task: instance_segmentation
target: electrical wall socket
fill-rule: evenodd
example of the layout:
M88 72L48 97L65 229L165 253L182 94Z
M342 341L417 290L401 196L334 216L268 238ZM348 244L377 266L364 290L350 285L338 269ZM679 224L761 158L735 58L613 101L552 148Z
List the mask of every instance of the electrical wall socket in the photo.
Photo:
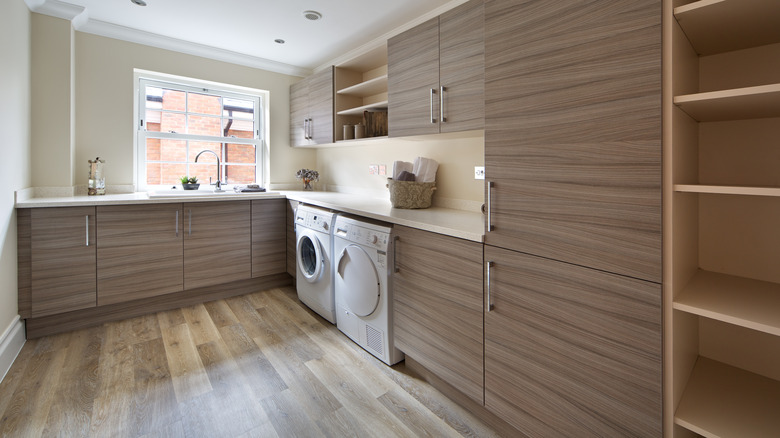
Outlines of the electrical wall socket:
M369 174L372 175L377 175L379 172L379 166L374 164L370 164L372 165L369 165Z
M485 167L483 166L475 166L474 169L474 179L479 180L484 180L485 178Z

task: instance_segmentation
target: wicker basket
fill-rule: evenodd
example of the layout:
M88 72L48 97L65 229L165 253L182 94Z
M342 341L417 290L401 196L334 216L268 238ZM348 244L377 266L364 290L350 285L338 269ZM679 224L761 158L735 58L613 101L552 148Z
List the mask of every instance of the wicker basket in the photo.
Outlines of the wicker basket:
M435 182L428 182L428 183L409 181L397 181L389 177L387 186L389 190L392 207L406 209L421 209L430 207L433 193L436 189Z

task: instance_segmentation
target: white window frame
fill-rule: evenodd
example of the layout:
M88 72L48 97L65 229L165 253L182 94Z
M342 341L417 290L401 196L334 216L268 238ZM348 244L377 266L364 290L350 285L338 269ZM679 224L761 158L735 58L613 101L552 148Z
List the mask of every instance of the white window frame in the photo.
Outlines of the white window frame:
M137 191L147 191L171 188L171 184L155 185L147 184L146 173L146 146L148 138L153 138L254 145L256 153L256 183L264 187L268 187L269 161L268 139L269 135L269 91L255 89L141 70L135 69L134 74L134 142L135 146L134 163L134 184ZM146 99L144 91L147 85L191 92L202 93L246 100L253 100L256 108L255 119L256 125L253 139L245 139L230 137L228 141L223 137L178 133L148 132L145 127L146 109ZM201 177L201 190L210 190L207 178ZM220 175L224 175L225 166L230 163L221 162ZM216 174L216 170L208 175L213 179ZM224 184L225 188L230 189L232 185Z

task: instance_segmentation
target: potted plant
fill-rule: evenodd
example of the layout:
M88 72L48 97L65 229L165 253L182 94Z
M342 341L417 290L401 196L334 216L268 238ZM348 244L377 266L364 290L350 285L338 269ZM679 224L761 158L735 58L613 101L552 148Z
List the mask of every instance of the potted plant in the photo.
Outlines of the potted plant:
M184 190L196 190L198 189L200 185L197 181L198 181L198 177L194 177L182 176L180 179L180 181Z

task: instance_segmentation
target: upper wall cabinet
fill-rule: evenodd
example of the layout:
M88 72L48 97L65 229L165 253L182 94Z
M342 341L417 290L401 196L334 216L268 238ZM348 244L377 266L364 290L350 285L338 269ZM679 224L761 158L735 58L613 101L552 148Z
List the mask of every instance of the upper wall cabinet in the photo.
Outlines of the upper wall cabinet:
M472 0L388 40L388 100L389 136L395 137L453 132L484 128L484 8L482 0Z
M309 146L334 142L334 105L333 66L314 74L290 86L290 136L291 146Z

